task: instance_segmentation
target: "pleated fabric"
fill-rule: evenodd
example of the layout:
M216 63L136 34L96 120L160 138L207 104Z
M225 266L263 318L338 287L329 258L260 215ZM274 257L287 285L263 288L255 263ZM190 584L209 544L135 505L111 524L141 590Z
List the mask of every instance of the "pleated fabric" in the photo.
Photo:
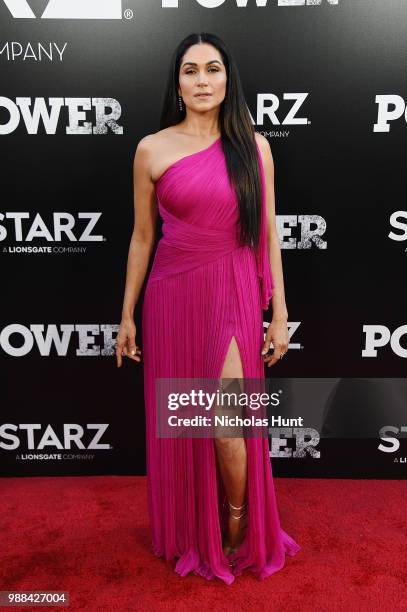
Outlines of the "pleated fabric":
M235 564L232 569L222 550L222 533L226 526L225 492L217 464L215 443L212 438L160 438L156 436L156 378L220 378L227 351L234 335L239 349L245 378L264 378L264 364L261 353L264 338L262 309L267 309L274 285L267 251L265 177L260 151L256 142L262 189L262 222L258 249L238 245L238 204L236 194L229 182L221 137L207 148L179 159L164 172L155 184L159 213L163 220L163 235L158 244L144 296L141 327L145 393L148 500L153 552L158 556L175 562L175 571L183 576L191 572L209 579L219 578L229 585L247 567L260 581L283 567L286 554L293 556L301 548L281 527L275 494L267 438L246 438L248 471L247 490L248 511L246 537L234 557Z

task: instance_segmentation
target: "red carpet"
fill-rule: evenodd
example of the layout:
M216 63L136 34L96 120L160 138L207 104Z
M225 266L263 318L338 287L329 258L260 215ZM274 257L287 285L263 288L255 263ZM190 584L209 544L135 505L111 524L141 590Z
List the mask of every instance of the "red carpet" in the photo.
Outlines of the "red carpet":
M64 590L70 592L71 606L65 609L95 611L171 610L186 611L194 607L206 610L262 610L303 612L385 610L407 611L407 481L292 479L274 478L282 525L303 548L294 558L286 557L286 567L261 583L247 572L228 587L218 580L210 582L193 575L183 578L173 572L171 563L157 558L151 552L147 514L146 481L144 477L94 477L49 477L0 479L1 505L0 515L1 538L0 590ZM33 607L18 607L22 610L37 610Z

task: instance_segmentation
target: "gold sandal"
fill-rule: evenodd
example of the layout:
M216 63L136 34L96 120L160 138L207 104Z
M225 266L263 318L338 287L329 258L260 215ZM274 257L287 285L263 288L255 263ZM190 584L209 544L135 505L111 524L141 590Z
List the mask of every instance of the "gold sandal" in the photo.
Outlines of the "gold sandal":
M229 502L228 502L230 510L234 510L238 511L243 510L241 514L237 516L233 515L234 514L229 513L229 517L235 520L240 520L246 515L247 511L247 502L246 502L240 506L235 506ZM238 546L232 547L227 541L225 544L229 550L225 555L229 560L229 564L232 568L234 565L234 561L230 559L230 556L237 552L240 549L241 541ZM243 537L242 540L243 542Z

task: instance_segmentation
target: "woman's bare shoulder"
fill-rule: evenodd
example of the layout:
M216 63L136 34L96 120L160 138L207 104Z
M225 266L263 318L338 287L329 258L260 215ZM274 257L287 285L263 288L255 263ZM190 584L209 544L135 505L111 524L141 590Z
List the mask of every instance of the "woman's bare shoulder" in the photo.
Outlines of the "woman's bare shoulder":
M259 147L262 151L262 152L268 154L266 153L271 152L271 150L269 142L261 133L257 132L255 132L255 138Z
M269 168L270 172L273 172L274 166L274 161L271 149L269 142L261 133L255 132L255 138L259 147L264 168L267 169Z
M170 153L173 148L173 143L172 128L166 128L157 132L149 134L141 138L138 143L135 155L135 159L142 159L149 169L149 171L153 181L155 181L154 174L155 176L157 162L166 158L165 152Z
M137 150L141 151L146 152L154 153L155 150L160 148L164 145L169 145L171 141L171 135L173 131L171 128L166 128L153 133L149 134L141 138L137 146Z
M152 134L148 134L141 139L137 146L136 156L138 155L137 151L141 152L139 156L144 158L147 165L148 163L148 169L151 179L154 183L158 180L172 162L174 157L174 152L176 153L180 147L179 140L175 135L176 129L171 126Z

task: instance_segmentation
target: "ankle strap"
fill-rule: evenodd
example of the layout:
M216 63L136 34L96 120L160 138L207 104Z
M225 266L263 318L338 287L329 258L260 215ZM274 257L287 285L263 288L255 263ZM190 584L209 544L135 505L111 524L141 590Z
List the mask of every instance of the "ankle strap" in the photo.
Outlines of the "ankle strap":
M242 504L242 505L238 507L233 505L229 502L228 502L231 509L236 510L240 510L244 508L245 508L246 504L246 502Z
M239 520L241 518L246 515L246 510L241 514L237 516L236 516L232 514L231 513L230 517L235 520Z

